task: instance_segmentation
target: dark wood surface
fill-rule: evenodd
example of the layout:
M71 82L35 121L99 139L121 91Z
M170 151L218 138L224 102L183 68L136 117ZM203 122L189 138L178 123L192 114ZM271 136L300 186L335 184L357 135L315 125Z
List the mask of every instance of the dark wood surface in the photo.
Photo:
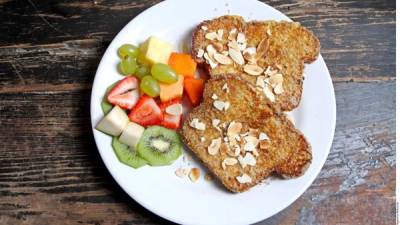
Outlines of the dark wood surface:
M139 13L158 2L149 0L98 1L0 0L0 224L164 224L168 223L140 206L126 195L112 178L102 162L95 146L91 131L89 112L91 84L101 56L112 39L122 27ZM309 189L292 206L259 224L391 224L395 223L395 40L395 0L333 1L275 0L268 3L315 32L322 42L322 54L333 77L337 102L337 127L330 155L322 171Z

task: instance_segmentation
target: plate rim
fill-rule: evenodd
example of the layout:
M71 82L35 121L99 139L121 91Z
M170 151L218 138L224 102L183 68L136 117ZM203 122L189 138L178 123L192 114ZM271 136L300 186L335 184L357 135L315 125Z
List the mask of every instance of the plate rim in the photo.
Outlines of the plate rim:
M104 164L116 183L135 201L147 210L167 220L182 224L200 224L198 223L190 223L180 220L180 218L172 217L163 213L150 205L145 202L147 201L140 201L128 188L121 184L120 180L114 175L105 157L100 150L95 132L95 125L93 120L94 108L96 104L94 100L95 98L94 85L99 77L100 69L100 65L104 63L105 57L111 49L110 47L118 36L125 32L125 31L129 25L139 20L141 16L148 14L157 9L162 7L167 4L173 4L183 0L165 0L154 5L146 9L135 16L127 23L123 27L112 39L98 64L93 82L92 82L90 106L90 116L93 136L95 141L96 147L101 157ZM258 218L257 220L252 220L251 223L256 223L269 218L283 210L294 203L312 184L320 173L325 164L332 147L336 126L337 109L336 102L336 97L334 89L333 81L324 59L322 58L321 52L316 60L320 59L324 68L328 74L330 96L333 104L331 126L333 126L329 135L328 149L323 156L320 165L317 169L317 172L310 179L306 180L301 191L299 191L289 200L287 200L288 204L285 206L280 208L273 213L271 213L262 218ZM283 16L287 20L292 21L288 16L266 3L261 2L257 0L246 0L246 2L251 2L265 6ZM218 0L224 2L233 2L230 0Z

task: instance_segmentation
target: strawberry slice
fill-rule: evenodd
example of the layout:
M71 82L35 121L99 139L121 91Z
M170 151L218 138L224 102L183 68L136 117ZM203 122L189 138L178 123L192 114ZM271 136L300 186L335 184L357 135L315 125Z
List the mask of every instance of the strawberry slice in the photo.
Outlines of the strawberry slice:
M129 116L130 120L144 126L157 125L158 125L162 122L163 118L163 116L162 112L157 104L154 99L146 95L143 95L139 100L132 110L129 114Z
M174 111L171 107L168 111L167 108L171 106L174 107L178 107L178 108L182 106L181 103L181 99L179 98L177 98L160 104L160 108L163 113L163 120L161 123L161 125L167 128L173 129L177 129L180 127L182 116L182 112L179 113L179 115L176 115L177 112L173 112L173 114L171 114L171 111ZM166 112L169 111L170 113Z
M108 102L109 102L114 105L117 105L124 109L132 109L134 105L135 105L139 98L138 82L136 78L134 77L126 77L117 83L113 89L110 92L107 97Z

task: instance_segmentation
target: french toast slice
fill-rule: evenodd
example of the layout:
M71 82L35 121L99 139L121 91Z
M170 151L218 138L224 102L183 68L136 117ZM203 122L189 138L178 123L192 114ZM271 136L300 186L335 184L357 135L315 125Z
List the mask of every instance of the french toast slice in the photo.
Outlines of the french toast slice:
M203 96L203 102L191 112L184 121L181 133L185 143L189 148L220 181L229 190L233 192L243 192L260 182L287 162L297 152L307 152L304 161L308 164L311 160L311 147L306 139L282 113L278 113L271 102L255 90L255 88L242 78L235 75L220 75L210 79L206 84Z
M201 23L195 28L192 38L192 56L198 63L209 71L211 77L214 77L225 74L237 74L255 86L257 90L265 94L277 107L283 111L290 111L298 106L300 101L302 92L304 63L309 63L313 61L318 57L320 50L320 44L318 39L314 36L312 32L296 22L256 21L246 22L241 16L223 16L212 20L208 20Z

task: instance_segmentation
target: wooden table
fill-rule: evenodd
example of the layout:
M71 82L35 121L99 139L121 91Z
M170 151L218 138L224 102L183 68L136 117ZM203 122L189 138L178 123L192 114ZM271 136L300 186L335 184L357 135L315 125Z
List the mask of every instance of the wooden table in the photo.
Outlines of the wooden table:
M99 60L111 40L122 27L139 13L158 2L153 0L95 1L0 0L0 212L0 224L164 224L168 222L156 216L139 205L123 192L110 175L100 158L92 136L89 111L91 86ZM395 217L395 0L336 1L276 0L269 4L314 31L322 42L322 54L327 63L334 82L337 104L337 126L332 149L323 169L310 188L292 206L259 224L394 224Z

